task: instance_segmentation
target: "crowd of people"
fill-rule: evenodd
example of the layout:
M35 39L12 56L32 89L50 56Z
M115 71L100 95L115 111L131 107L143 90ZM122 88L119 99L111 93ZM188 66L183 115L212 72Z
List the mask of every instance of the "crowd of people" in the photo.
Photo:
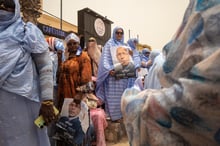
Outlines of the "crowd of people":
M157 59L158 52L154 53L146 47L142 52L137 51L138 38L131 38L125 44L124 37L124 31L122 27L115 27L110 38L103 47L100 47L94 37L89 38L85 48L81 48L79 35L72 33L67 35L64 41L54 37L49 37L45 38L40 30L33 24L29 22L25 23L22 19L20 13L20 6L18 0L10 0L1 2L0 13L0 42L1 46L0 53L1 58L0 65L0 99L1 97L0 108L1 112L0 117L0 145L7 146L22 146L26 145L37 146L52 146L58 144L57 146L68 146L73 144L82 145L95 134L94 145L101 146L106 146L104 130L108 126L107 119L113 122L121 122L123 118L121 110L121 97L125 89L137 86L141 90L149 87L148 83L148 74L156 75L155 71L153 74L154 63ZM44 121L44 125L41 129L34 125L34 121L39 115L43 116ZM61 112L57 115L53 108L57 109ZM138 73L142 70L146 70L142 74ZM72 141L65 138L73 138ZM72 131L73 137L69 135Z
M145 47L141 52L137 50L138 38L132 38L125 42L124 37L125 33L123 27L115 27L110 38L102 48L98 45L95 37L89 38L85 48L81 47L80 37L75 33L69 33L64 40L52 37L46 38L36 25L29 22L24 22L21 16L19 0L0 0L0 108L0 146L93 146L106 146L105 135L105 129L108 125L107 120L118 123L124 121L130 145L206 145L218 146L220 142L220 130L219 126L220 116L219 103L220 99L219 84L219 60L220 56L219 45L219 1L190 1L182 23L174 38L163 48L163 52L158 52Z

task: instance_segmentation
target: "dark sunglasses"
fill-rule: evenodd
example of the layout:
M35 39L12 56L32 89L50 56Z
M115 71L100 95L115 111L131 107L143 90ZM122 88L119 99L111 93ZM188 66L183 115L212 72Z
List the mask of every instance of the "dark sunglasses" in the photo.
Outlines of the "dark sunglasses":
M66 46L71 46L76 45L79 43L77 42L70 42L66 44L68 45Z
M116 34L119 35L119 34L123 35L125 33L116 31Z

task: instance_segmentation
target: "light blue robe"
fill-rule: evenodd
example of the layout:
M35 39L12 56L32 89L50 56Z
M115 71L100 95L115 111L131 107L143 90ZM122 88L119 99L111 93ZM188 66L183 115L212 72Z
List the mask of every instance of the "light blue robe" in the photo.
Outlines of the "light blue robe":
M109 73L114 67L111 54L111 48L113 48L117 46L124 46L124 37L119 41L116 40L116 36L115 32L120 28L121 29L123 28L117 27L113 30L113 34L112 37L105 45L102 52L99 65L98 74L96 84L97 84L96 89L96 93L97 97L101 99L105 104L105 109L107 116L109 116L113 121L122 118L121 109L120 102L121 104L121 98L122 94L127 87L131 87L132 85L132 81L130 82L131 79L124 79L116 80L115 77L110 76Z
M14 0L15 4L15 12L8 12L0 9L0 82L0 146L50 146L49 139L47 135L46 128L40 129L34 124L34 120L39 116L40 100L52 99L52 79L52 62L45 60L51 60L49 59L48 45L41 31L32 23L24 23L21 18L20 13L19 0ZM34 63L32 57L36 59Z

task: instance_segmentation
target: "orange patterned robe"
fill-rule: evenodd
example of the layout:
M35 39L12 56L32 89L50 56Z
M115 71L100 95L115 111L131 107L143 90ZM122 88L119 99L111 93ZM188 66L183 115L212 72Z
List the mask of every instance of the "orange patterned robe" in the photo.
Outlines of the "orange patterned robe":
M89 82L90 80L91 82L92 74L90 59L87 53L85 52L81 52L83 53L79 56L71 57L60 65L58 76L58 97L57 95L58 101L58 109L61 110L64 99L65 98L74 98L74 97L76 94L76 87L80 86Z

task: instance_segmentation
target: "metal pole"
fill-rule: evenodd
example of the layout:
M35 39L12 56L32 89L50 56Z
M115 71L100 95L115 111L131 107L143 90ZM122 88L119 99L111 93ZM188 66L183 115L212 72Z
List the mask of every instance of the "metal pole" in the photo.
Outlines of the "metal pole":
M129 30L129 40L130 38L130 28Z
M60 0L60 28L62 31L62 0Z

